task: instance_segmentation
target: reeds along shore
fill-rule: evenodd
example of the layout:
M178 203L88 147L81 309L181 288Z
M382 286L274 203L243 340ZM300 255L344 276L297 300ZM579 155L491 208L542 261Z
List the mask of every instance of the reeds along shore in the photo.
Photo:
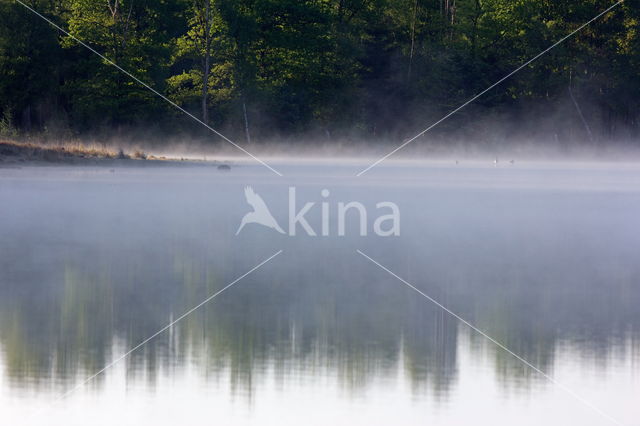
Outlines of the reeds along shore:
M122 160L126 159L149 160L166 160L166 157L157 157L147 154L141 150L135 150L130 153L126 153L121 149L114 149L97 143L85 144L77 142L67 142L51 144L5 140L0 140L0 162L24 162L31 161L54 162L72 162L76 160L88 159L99 160Z

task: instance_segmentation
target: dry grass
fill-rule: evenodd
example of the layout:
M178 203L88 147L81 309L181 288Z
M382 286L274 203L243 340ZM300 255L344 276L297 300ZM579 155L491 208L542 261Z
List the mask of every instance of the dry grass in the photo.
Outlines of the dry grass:
M8 140L0 140L0 154L9 155L44 155L48 153L53 154L58 154L62 156L84 157L105 158L116 158L117 152L102 145L96 144L82 144L78 142L68 142L52 144L46 144Z
M73 155L81 156L82 155L91 157L108 158L115 158L118 154L118 152L103 145L97 144L90 144L86 145L78 142L68 142L57 145L53 147L54 150L70 152Z
M140 159L145 160L147 159L147 155L143 151L137 150L133 153L132 157L136 159Z
M148 159L147 154L139 149L135 151L130 156L121 150L114 149L103 144L97 143L82 143L75 141L52 143L35 143L30 141L0 140L0 161L3 157L20 161L34 160L51 161L60 161L85 158L90 159L127 159L132 158L142 160Z

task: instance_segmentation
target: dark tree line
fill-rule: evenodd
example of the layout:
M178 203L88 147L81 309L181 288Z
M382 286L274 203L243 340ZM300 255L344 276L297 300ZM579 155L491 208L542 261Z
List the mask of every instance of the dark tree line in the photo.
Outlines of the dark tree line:
M318 137L383 139L408 137L467 100L613 4L610 0L105 0L23 0L56 23L209 124L239 139L264 140L280 136L314 135ZM6 134L66 133L73 135L117 129L148 128L172 133L202 131L153 94L13 0L0 0L0 132ZM498 123L544 122L545 132L565 138L569 128L580 138L604 140L615 137L636 137L639 129L640 79L640 0L626 0L623 4L441 125L435 135L464 130L467 135L484 135Z

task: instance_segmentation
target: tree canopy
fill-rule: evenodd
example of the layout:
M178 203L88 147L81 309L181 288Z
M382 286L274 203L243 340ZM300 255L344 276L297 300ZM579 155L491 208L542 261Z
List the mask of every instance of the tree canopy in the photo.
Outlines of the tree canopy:
M613 4L607 0L274 0L23 0L73 35L210 125L238 138L261 140L309 135L325 138L401 139L412 135L500 79ZM567 138L567 120L588 123L588 133L580 126L574 126L578 138L638 138L640 108L640 0L628 0L451 118L437 130L442 134L463 129L470 135L482 135L498 122L545 122L544 131ZM166 132L200 132L199 127L145 88L13 0L0 0L0 112L4 120L26 134L59 128L74 134L117 128L158 128Z

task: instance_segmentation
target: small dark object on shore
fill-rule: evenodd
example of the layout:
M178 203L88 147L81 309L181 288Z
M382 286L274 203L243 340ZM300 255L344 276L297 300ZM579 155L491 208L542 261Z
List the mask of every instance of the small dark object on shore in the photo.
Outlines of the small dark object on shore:
M217 166L218 170L224 171L228 171L232 169L231 168L229 165L224 164Z
M147 159L147 155L142 151L138 150L136 150L133 155L134 158L136 159L145 160Z
M119 149L118 153L116 158L119 159L126 159L129 157L127 157L122 149Z

